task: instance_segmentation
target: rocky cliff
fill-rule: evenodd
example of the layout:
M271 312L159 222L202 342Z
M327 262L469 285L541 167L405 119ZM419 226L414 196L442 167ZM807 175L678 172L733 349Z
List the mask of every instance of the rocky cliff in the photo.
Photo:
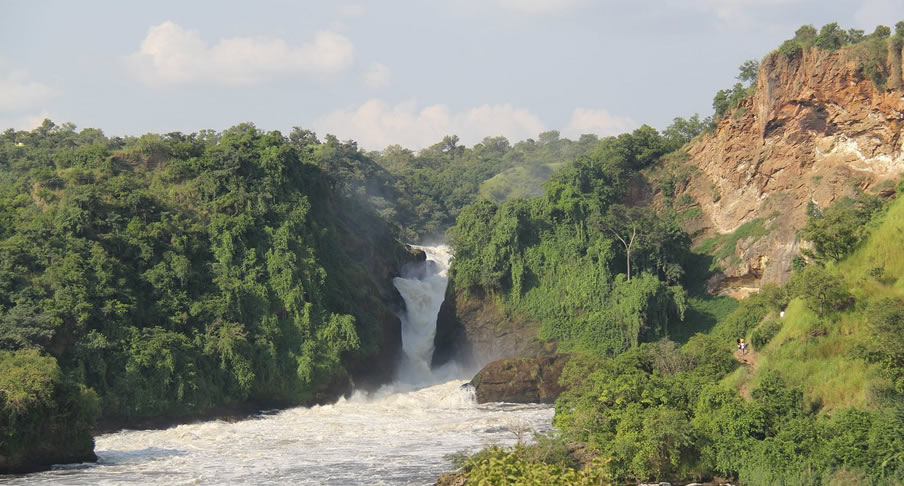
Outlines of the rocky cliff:
M884 181L896 179L904 170L904 148L901 141L904 124L904 93L901 89L901 53L891 47L886 65L888 86L880 88L862 72L862 52L855 47L832 52L813 48L791 58L776 52L767 56L761 64L753 96L747 98L731 115L719 122L715 133L700 137L686 147L693 168L684 191L699 204L701 216L695 224L699 240L706 236L731 234L745 223L756 222L762 229L754 235L728 240L735 244L732 254L718 262L725 273L712 284L712 290L740 294L769 282L781 282L789 278L793 257L800 253L801 242L795 233L806 223L808 203L824 208L838 198L863 190L893 194L893 185Z
M555 351L555 345L540 342L537 337L540 323L522 314L505 312L495 296L476 291L468 292L456 288L453 278L447 290L446 297L438 315L433 366L439 366L452 359L468 368L479 369L488 363L497 359L525 356L535 356L549 354Z

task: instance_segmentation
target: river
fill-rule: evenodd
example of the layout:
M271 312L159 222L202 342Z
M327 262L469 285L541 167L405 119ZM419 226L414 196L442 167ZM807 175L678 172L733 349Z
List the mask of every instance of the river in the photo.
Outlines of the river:
M263 414L237 422L212 421L147 431L126 430L96 437L97 464L62 465L50 471L20 476L0 477L0 485L68 484L81 485L146 484L151 485L220 484L401 485L432 484L440 473L451 468L447 455L462 451L473 451L490 444L512 444L520 437L529 438L531 431L548 431L554 410L548 405L476 404L455 365L431 371L428 366L435 329L435 317L441 303L450 255L445 247L421 247L429 254L424 266L407 268L394 283L407 302L408 314L401 316L405 357L399 365L397 382L372 393L357 392L330 405L303 407ZM432 312L432 319L423 316Z

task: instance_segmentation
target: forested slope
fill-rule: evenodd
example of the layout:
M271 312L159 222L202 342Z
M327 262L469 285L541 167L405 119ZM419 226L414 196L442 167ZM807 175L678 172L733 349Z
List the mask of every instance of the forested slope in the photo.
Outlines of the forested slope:
M541 323L539 336L572 355L559 383L570 388L557 400L555 422L561 435L538 437L535 445L488 449L462 461L463 474L472 481L515 481L530 478L586 484L724 479L743 484L900 484L904 479L904 439L891 431L904 427L904 361L897 341L904 328L902 223L904 219L903 185L894 176L900 172L899 121L863 114L861 122L840 115L825 117L824 134L830 138L855 125L888 137L873 138L875 158L835 158L832 167L859 169L863 163L890 167L856 181L835 180L823 187L826 197L791 207L796 219L787 219L781 197L761 197L782 171L796 174L798 185L819 185L821 179L800 180L809 168L827 165L826 158L801 150L788 158L774 157L774 145L793 150L796 142L808 147L817 129L780 123L770 126L776 137L758 142L761 158L744 158L745 135L734 128L755 124L758 115L747 112L764 98L776 103L762 113L807 119L826 99L784 103L760 91L766 83L771 93L789 89L791 76L757 73L757 61L742 64L740 79L752 82L716 94L714 123L681 150L663 143L660 133L634 133L601 140L593 153L552 176L541 199L480 202L464 209L449 234L457 255L452 268L457 300L480 300L507 316L523 315ZM783 63L812 86L837 75L856 85L878 113L899 97L904 23L899 23L895 37L882 25L871 35L830 24L819 30L807 25L766 61ZM774 230L794 239L793 252L780 261L785 283L763 285L741 301L704 294L704 281L729 265L744 264L745 249ZM729 195L690 185L709 167L700 165L700 153L713 155L712 164L728 153L745 172L729 181L742 188ZM701 206L745 215L724 221L728 231L700 239ZM859 96L853 108L841 102L831 108L847 116L863 107ZM816 72L807 59L823 59L825 71ZM744 355L736 351L740 338L751 344ZM698 244L691 250L691 236L684 229L697 232ZM702 189L712 201L694 201ZM754 211L737 206L745 201Z
M128 423L147 417L178 416L202 412L218 405L251 401L311 402L331 387L345 388L349 372L366 369L377 381L389 379L400 343L398 321L390 308L400 303L389 279L408 255L391 227L343 189L348 180L335 167L334 149L300 130L285 138L278 132L263 133L247 123L219 133L148 135L135 139L109 138L93 128L80 131L47 123L32 132L5 131L0 138L0 362L3 385L0 419L0 470L29 468L48 460L77 459L92 455L90 428L97 417ZM63 451L46 442L59 441Z

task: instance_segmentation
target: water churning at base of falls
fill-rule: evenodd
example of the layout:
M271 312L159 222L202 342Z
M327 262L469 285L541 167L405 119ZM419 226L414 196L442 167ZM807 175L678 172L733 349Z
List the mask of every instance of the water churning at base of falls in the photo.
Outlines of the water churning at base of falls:
M390 386L372 394L357 393L332 405L296 408L232 423L212 421L153 431L123 431L98 437L96 441L97 464L64 467L53 471L17 477L0 477L0 485L39 484L106 485L132 484L152 485L289 484L320 485L432 485L440 473L452 469L444 456L462 450L474 451L488 444L511 444L527 430L547 430L553 413L549 406L502 404L477 405L467 391L461 388L462 381L451 382L402 393Z
M439 295L439 301L411 290L405 298L408 312L402 332L406 357L400 365L398 382L371 393L358 392L331 405L300 407L273 413L267 413L237 422L212 421L177 426L164 430L139 431L127 430L96 437L97 464L66 465L49 472L0 478L0 486L26 484L112 485L117 484L179 485L198 484L413 485L433 484L440 473L451 469L447 455L464 450L472 452L489 444L511 444L530 431L546 431L554 414L550 405L476 404L471 389L460 387L466 381L458 379L426 387L441 380L429 371L436 317L445 289L445 274L449 261L448 249L424 248L433 264L427 262L422 272L413 267L405 270L402 285L421 286L424 294ZM417 316L421 309L434 309L432 321Z

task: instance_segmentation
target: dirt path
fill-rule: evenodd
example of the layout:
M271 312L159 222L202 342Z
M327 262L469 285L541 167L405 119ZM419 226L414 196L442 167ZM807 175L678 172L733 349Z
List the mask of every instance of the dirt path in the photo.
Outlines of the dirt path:
M757 365L758 359L758 353L757 353L748 347L747 351L742 355L737 351L734 352L733 355L736 360L743 364L751 367L755 369Z
M738 391L740 395L747 400L751 400L749 385L749 379L756 369L758 361L758 354L750 348L748 347L747 351L742 355L737 351L733 352L733 357L745 367L745 379Z

